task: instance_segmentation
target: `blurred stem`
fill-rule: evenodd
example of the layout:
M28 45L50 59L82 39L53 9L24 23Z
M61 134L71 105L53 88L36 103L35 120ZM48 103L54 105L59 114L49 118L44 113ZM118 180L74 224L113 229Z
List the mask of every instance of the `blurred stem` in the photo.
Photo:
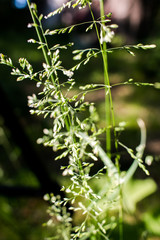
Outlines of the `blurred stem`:
M116 133L115 128L115 121L112 96L110 85L110 82L108 72L108 65L107 48L107 44L106 42L102 40L101 47L102 45L102 53L104 68L104 82L106 87L105 88L105 99L106 119L106 148L108 152L110 155L111 157L111 130L110 125L113 129L114 135L114 141L116 152L118 149L118 145ZM122 240L123 240L123 208L122 191L121 184L119 183L120 196L119 209L119 239ZM99 0L100 2L100 11L101 19L102 21L104 17L105 19L104 4L104 0ZM116 168L117 166L118 175L120 175L119 159L119 155L118 154L115 160ZM104 28L102 27L105 26L105 22L103 20L101 30L102 38L105 37L106 33ZM120 182L120 176L119 179Z
M103 63L104 67L104 75L105 93L105 105L106 123L106 149L110 157L111 155L111 119L111 98L112 98L111 96L110 83L108 72L108 63L107 50L107 46L106 42L103 41L102 45L100 42L100 44L102 52ZM104 15L104 1L102 0L100 0L100 13L102 19ZM105 32L103 28L101 28L102 34L103 37L105 34ZM105 25L104 21L103 23L102 21L102 25Z
M95 27L102 54L104 69L104 75L105 93L105 109L106 127L106 150L108 154L109 157L111 157L111 127L113 127L114 134L115 140L115 146L116 150L118 149L118 145L117 140L115 129L115 120L113 106L112 96L110 87L110 83L108 71L108 65L107 50L107 46L106 42L101 43L100 36L97 25L95 20L94 15L90 6L89 4L89 6L93 21L95 23ZM100 12L101 18L102 20L105 16L104 15L104 1L102 0L100 0ZM102 33L102 36L105 36L105 31L102 27L101 29ZM102 25L105 25L105 22L102 22ZM117 166L118 168L119 164L117 161Z
M106 150L108 154L109 157L111 157L111 123L110 107L110 103L109 94L110 88L109 90L110 85L108 73L108 69L107 52L106 53L107 48L106 43L102 44L101 45L100 38L100 37L97 25L95 20L94 15L90 6L89 4L89 6L93 21L94 22L97 35L100 47L102 54L104 69L104 75L105 93L105 109L106 127ZM101 9L101 14L103 15L105 14L102 14L102 10ZM101 1L100 2L102 5Z
M142 119L138 119L137 122L140 128L141 133L141 137L139 147L138 145L136 157L141 159L143 157L144 151L146 144L146 129L145 124ZM138 161L136 158L128 170L125 176L123 181L126 183L128 181L129 181L135 172L138 166Z
M111 131L110 127L113 127L114 137L115 138L114 141L116 150L118 149L118 145L115 128L115 121L113 104L112 95L110 85L110 83L108 71L108 63L107 48L107 44L104 40L102 44L101 43L103 61L104 67L104 82L106 86L105 91L105 99L106 117L106 126L108 126L106 130L106 139L108 143L106 143L106 148L111 151ZM104 0L100 0L100 13L102 20L105 18L104 6ZM105 36L105 31L102 27L101 29L102 33L102 36ZM105 22L102 21L102 25L105 26ZM120 164L117 164L117 168L118 166Z

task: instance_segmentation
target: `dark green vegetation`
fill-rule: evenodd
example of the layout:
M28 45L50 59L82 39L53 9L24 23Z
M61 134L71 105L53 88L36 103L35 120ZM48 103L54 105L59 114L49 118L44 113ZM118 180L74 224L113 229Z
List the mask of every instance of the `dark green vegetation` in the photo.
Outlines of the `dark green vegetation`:
M20 85L15 83L15 79L10 77L6 67L1 67L1 83L5 94L1 102L1 107L8 115L7 117L1 116L1 162L2 167L1 174L1 183L13 186L28 186L36 188L37 193L35 194L40 195L51 190L48 186L50 179L58 178L57 173L59 168L56 163L51 161L53 157L50 152L41 146L37 146L35 142L46 125L46 121L29 116L26 101L26 96L34 92L32 83L26 82ZM145 154L159 155L159 138L160 134L159 97L159 93L158 89L148 87L126 86L123 85L113 90L114 105L117 122L125 120L128 124L127 131L123 132L121 136L122 142L127 142L127 146L134 148L139 142L139 130L137 127L136 119L142 117L147 126L148 140L148 145ZM45 208L44 204L35 199L27 200L20 197L16 199L16 195L20 195L20 189L17 194L13 191L12 198L1 198L2 214L1 222L3 231L2 239L38 239L43 238L41 231L41 222L44 222L46 217L41 215ZM124 235L128 235L134 239L151 239L157 239L160 234L158 227L159 219L158 191L138 204L137 212L134 208L135 204L149 194L154 192L155 186L152 181L146 183L147 192L143 194L144 184L143 180L142 183L136 181L134 194L142 193L137 199L129 192L127 198L131 206L129 210L133 213L133 217L126 216L124 230ZM109 63L110 79L112 83L123 82L132 77L136 82L158 82L159 76L158 68L159 54L159 43L158 34L152 39L145 39L146 43L153 42L157 44L157 49L150 52L138 52L135 59L125 53L117 52L109 56ZM39 69L38 63L41 63L42 57L39 52L35 51L34 46L22 45L31 35L30 30L25 30L27 35L24 34L24 27L19 25L19 15L18 20L16 32L13 32L13 27L11 23L9 24L10 28L3 27L3 35L0 40L1 44L2 52L9 56L16 61L20 56L24 56L31 61L36 69ZM33 151L37 153L37 158L41 159L44 165L47 169L50 177L46 183L41 179L36 180L34 170L27 166L27 161L23 161L27 153L19 142L14 142L16 133L18 135L20 128L16 127L12 113L8 108L11 104L14 113L23 129L32 146L28 145L28 140L23 144L29 146L27 159L29 159L29 154L32 164L35 160ZM79 82L83 79L84 83L103 82L103 71L100 63L97 59L93 59L88 65L83 67L76 77ZM95 100L102 120L100 126L104 125L103 115L104 111L104 96L103 92L99 92L96 96L91 94L87 98ZM151 176L159 185L159 159L158 156L150 168ZM72 66L69 53L63 56L63 61L68 65ZM128 162L128 157L124 157L124 162L121 163L122 169L126 169ZM137 178L144 179L145 174L138 170ZM32 189L29 190L28 196L33 194ZM42 183L42 193L38 188ZM156 20L154 27L158 29L157 22ZM16 132L10 126L11 122ZM31 230L29 226L33 226L33 230ZM96 64L97 69L93 69ZM42 210L40 212L40 206L42 206ZM157 238L152 238L153 234ZM10 120L8 124L6 119ZM55 43L59 40L55 39ZM47 178L46 174L43 178ZM133 189L132 185L129 189ZM7 101L4 97L7 96ZM60 178L59 182L63 181ZM8 100L9 104L6 106ZM7 192L10 194L11 190ZM34 214L36 215L34 220Z

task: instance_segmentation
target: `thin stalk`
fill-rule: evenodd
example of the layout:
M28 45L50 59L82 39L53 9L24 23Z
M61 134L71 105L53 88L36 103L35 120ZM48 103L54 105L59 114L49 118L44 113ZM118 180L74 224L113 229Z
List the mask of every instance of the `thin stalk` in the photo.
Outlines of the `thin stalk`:
M107 152L111 158L111 127L110 129L111 125L113 128L115 140L115 147L117 151L118 149L118 145L115 128L115 120L114 113L112 96L110 86L110 82L109 78L108 69L107 46L106 42L103 42L101 45L100 38L100 37L97 25L97 20L96 22L91 8L89 4L89 6L90 10L95 27L99 43L102 55L103 62L104 68L104 82L106 87L105 88L105 106L106 124L106 148ZM103 0L100 0L100 12L102 18L104 15L104 7ZM103 22L101 23L105 25L105 22L101 21ZM105 34L105 32L101 33L104 34ZM119 165L117 162L117 166ZM103 29L102 30L103 32Z
M123 192L122 185L119 185L120 190L120 194L119 207L119 240L123 240Z
M111 154L111 128L110 130L111 122L111 111L110 113L111 107L111 99L112 99L111 95L111 91L106 86L105 88L105 100L106 124L106 149L110 156ZM104 81L105 85L111 86L110 85L110 83L108 71L108 65L107 50L107 46L106 42L102 41L104 42L101 44L100 44L102 49L102 53L104 68ZM104 16L104 4L103 0L100 0L100 13L101 17ZM103 29L101 29L102 33L103 36L105 33ZM104 25L106 24L102 22L102 25Z
M30 0L27 0L28 5L32 19L33 20L35 29L40 43L43 43L43 41L45 42L45 46L42 46L42 49L43 55L47 65L51 66L50 60L51 61L50 57L48 55L49 49L47 40L44 33L42 25L40 20L38 18L39 26L37 23L36 16L35 16L31 6ZM70 131L70 127L72 126L71 118L72 117L68 114L66 118L65 117L65 122L66 130L69 131ZM78 162L79 168L83 176L83 173L84 175L82 165L80 160L78 160ZM57 87L53 74L51 74L51 80L55 87L57 88ZM63 105L61 108L62 113L65 112L65 108ZM59 88L59 95L60 99L62 97L61 94L62 94ZM73 137L74 142L76 142L75 138Z
M39 41L39 42L43 43L43 38L39 29L36 18L31 7L31 5L30 0L27 0L28 5L31 16L34 23L34 25ZM43 46L42 49L43 54L46 62L46 64L50 66L50 63L49 58L47 54L47 51L45 46ZM53 79L53 76L52 77Z
M106 126L106 150L108 154L109 157L111 157L111 128L110 130L111 122L111 118L110 111L106 111L109 109L110 109L110 100L108 94L110 90L109 90L107 86L110 86L110 84L108 72L108 68L107 53L107 48L106 43L103 43L103 46L100 42L100 37L97 25L97 22L95 20L94 15L90 6L89 4L89 6L90 10L93 21L95 25L96 32L98 39L100 47L102 54L103 61L104 67L104 83L106 87L105 88L105 108ZM101 16L103 16L104 15L102 9L101 10ZM101 1L100 2L101 4Z
M42 52L47 65L51 65L49 56L48 55L48 44L45 37L44 36L43 29L41 24L40 22L40 27L37 23L36 16L35 16L31 6L30 0L27 0L28 5L30 12L34 25L38 38L40 43L43 43L44 40L46 44L46 46L42 46ZM67 131L69 131L71 124L70 116L67 116L67 118L65 118L65 123ZM52 73L50 77L52 82L56 88L57 88L53 74ZM62 112L64 112L64 107L61 107Z
M110 88L105 88L106 92L105 90L106 95L105 97L106 117L106 119L108 126L112 125L114 134L114 141L116 152L118 149L118 145L116 133L115 128L115 120L114 113L112 96ZM106 85L110 86L110 82L108 72L108 67L107 48L107 44L104 40L102 44L102 49L103 49L102 53L104 68L104 77L105 85ZM123 212L122 187L120 183L120 176L119 179L119 187L120 193L119 212L119 239L122 240L123 240ZM106 149L111 151L111 132L110 128L107 128L106 131L106 141L108 142L106 147L108 148ZM105 15L104 10L104 0L100 0L100 12L101 18ZM118 171L118 175L120 175L119 159L119 155L118 154L115 160L116 161L115 163ZM105 31L102 27L101 32L102 30L102 36L105 36ZM102 25L105 25L104 21L103 23L102 21ZM107 107L109 110L109 112L107 112Z
M111 92L111 88L108 88L106 86L106 91L105 102L106 110L108 106L108 109L111 111L107 114L107 109L106 111L106 118L108 121L108 125L112 125L114 133L114 137L115 147L117 151L118 149L118 145L115 128L115 120L113 104L112 96ZM110 86L110 82L108 72L108 63L107 50L107 46L106 42L103 42L102 45L102 53L104 65L104 75L105 85L108 86L106 85ZM105 15L104 10L104 0L100 0L100 12L102 18ZM108 129L108 139L110 135L110 146L111 144L111 131L112 130ZM106 33L104 31L102 28L102 35ZM102 21L102 25L105 25L105 22ZM120 164L117 164L117 168L118 166ZM107 95L108 92L108 97Z

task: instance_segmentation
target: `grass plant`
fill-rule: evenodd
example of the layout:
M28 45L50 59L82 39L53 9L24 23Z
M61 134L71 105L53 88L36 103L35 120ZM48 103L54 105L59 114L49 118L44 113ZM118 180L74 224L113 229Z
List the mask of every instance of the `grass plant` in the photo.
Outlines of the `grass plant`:
M12 70L11 74L17 76L17 81L28 79L36 83L39 93L28 97L28 102L31 114L43 115L46 118L51 118L53 124L50 129L45 128L43 137L38 139L36 143L53 148L53 151L60 151L55 160L60 160L67 157L66 165L61 167L63 177L67 179L61 189L65 194L65 199L50 193L43 198L51 203L48 211L50 218L46 224L47 226L52 228L52 236L45 239L71 240L78 239L83 240L88 239L92 240L113 239L111 234L118 230L119 233L118 240L124 240L123 225L123 187L132 177L138 166L148 175L150 175L142 159L146 143L146 130L143 120L139 119L138 124L141 134L140 145L134 150L128 148L125 144L120 142L118 137L120 132L124 130L124 122L120 123L116 123L113 104L112 94L112 90L115 86L124 84L125 85L147 86L156 87L154 83L139 83L130 79L125 82L117 84L111 84L109 77L108 66L108 55L115 51L125 51L134 56L134 50L141 49L145 50L155 48L155 44L147 45L140 44L108 48L108 42L111 47L112 39L117 25L111 23L111 13L105 14L104 9L104 0L99 0L100 12L100 17L96 20L92 8L92 0L86 0L68 1L55 11L50 13L46 16L38 15L36 4L32 3L27 0L33 23L29 24L29 27L34 27L37 34L37 40L33 39L27 41L31 43L37 44L44 57L44 61L42 64L43 69L35 73L32 66L26 58L20 58L18 67L14 65L11 59L2 54L0 62L2 64L8 65ZM70 33L81 25L79 24L51 30L43 28L42 21L62 12L66 8L89 8L93 20L83 23L86 27L86 32L91 31L95 29L100 48L73 49L73 59L79 62L69 69L65 68L61 60L61 52L73 47L74 43L67 43L64 45L56 44L52 47L48 42L48 36ZM104 73L104 84L95 83L79 86L79 92L74 95L72 90L76 84L76 79L74 79L74 73L84 66L91 60L97 57L102 57ZM86 101L85 96L89 93L100 89L104 89L105 93L105 109L106 123L104 128L99 128L98 123L99 119L95 103ZM124 148L133 160L133 162L130 167L125 173L121 172L120 165L121 156L119 152L119 147ZM101 161L104 166L96 171L92 172L97 161ZM104 132L106 137L106 148L103 148L100 139ZM76 224L76 218L80 215L80 221ZM95 180L98 187L94 187ZM104 180L104 184L100 183Z

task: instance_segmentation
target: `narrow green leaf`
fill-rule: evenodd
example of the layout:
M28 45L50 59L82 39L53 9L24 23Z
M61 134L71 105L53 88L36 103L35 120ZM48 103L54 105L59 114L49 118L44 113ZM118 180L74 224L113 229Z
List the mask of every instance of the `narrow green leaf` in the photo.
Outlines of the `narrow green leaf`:
M73 26L69 29L68 33L71 33L75 26Z
M87 33L90 29L91 31L94 25L94 23L92 23L89 27L87 27L86 31Z
M43 15L42 13L39 17L39 21L41 21L43 17Z

